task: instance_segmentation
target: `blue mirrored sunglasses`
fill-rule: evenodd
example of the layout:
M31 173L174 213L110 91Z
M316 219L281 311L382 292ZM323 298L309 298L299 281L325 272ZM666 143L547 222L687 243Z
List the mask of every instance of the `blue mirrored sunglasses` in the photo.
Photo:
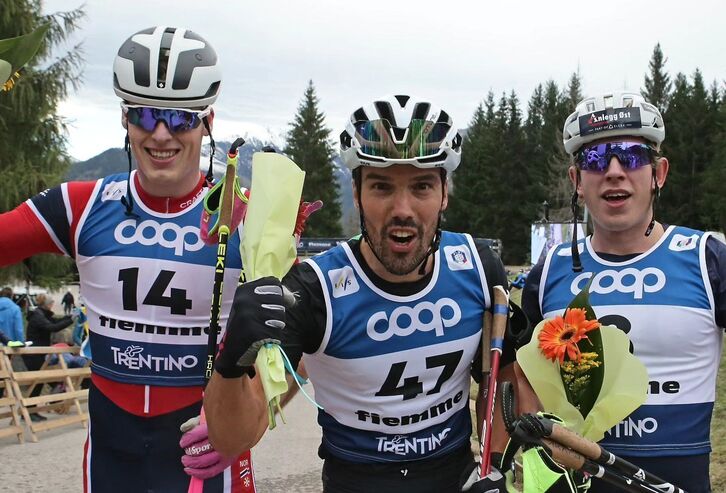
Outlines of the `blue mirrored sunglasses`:
M588 146L584 146L575 156L575 163L579 169L584 171L605 172L608 168L612 157L617 157L622 167L627 170L633 170L654 163L655 151L650 145L638 142L629 142L612 142L604 143Z
M203 118L207 116L211 113L211 107L200 111L175 108L164 108L140 106L134 106L122 104L123 110L127 117L128 122L143 129L148 132L153 132L158 122L164 122L169 130L174 133L188 131L197 128L201 123Z

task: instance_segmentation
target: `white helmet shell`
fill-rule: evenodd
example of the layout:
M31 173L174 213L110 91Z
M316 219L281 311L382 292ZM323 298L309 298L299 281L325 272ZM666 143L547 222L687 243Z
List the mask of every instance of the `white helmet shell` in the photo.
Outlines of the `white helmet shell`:
M221 78L216 52L208 42L192 31L181 28L158 26L140 31L127 39L120 48L114 62L114 92L128 103L161 107L190 108L203 108L214 103L219 93Z
M434 168L443 168L449 173L455 170L460 163L462 138L455 127L448 113L427 101L406 95L395 95L378 99L356 110L351 116L340 136L341 154L343 161L351 171L361 166L386 167L396 164L410 164L423 169ZM370 134L362 130L368 129Z
M665 128L662 116L658 109L653 105L647 102L639 93L622 91L609 93L584 99L576 106L576 110L566 119L563 130L563 142L566 152L571 155L578 151L584 144L601 139L620 136L641 137L654 144L659 148L665 137Z

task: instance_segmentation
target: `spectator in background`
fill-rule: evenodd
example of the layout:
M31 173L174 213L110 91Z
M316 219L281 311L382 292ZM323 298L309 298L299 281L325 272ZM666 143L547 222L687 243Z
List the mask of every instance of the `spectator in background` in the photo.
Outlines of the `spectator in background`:
M36 298L37 308L28 314L28 337L33 340L36 345L43 346L51 346L51 334L64 329L73 323L73 318L68 315L58 318L55 317L52 309L54 302L52 298L44 294L39 294ZM42 366L46 355L40 354L38 355L24 355L23 359L28 370L33 371L39 370ZM31 413L31 421L41 421L48 419L37 413ZM39 395L42 389L42 385L37 385L33 390L30 397L34 397Z
M9 287L5 287L0 292L0 332L2 332L9 342L25 342L24 331L24 327L22 319L20 307L12 301L13 295L13 290ZM5 342L3 344L9 344Z
M72 310L75 305L73 296L71 292L67 291L63 297L61 301L63 306L65 315L70 315Z

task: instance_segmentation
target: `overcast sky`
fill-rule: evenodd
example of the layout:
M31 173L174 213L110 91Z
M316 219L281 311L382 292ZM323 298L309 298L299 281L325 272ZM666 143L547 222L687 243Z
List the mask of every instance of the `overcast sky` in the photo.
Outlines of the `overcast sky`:
M223 71L222 92L216 104L215 137L219 140L245 131L283 133L294 115L308 80L313 79L328 126L336 139L348 115L361 104L385 94L408 93L431 99L451 113L458 127L466 127L477 105L491 89L497 96L515 89L524 107L536 85L550 78L562 86L579 67L586 94L621 88L640 89L654 45L659 42L668 59L666 67L673 77L679 70L690 75L700 67L707 83L726 80L726 3L721 0L549 0L494 1L478 0L364 0L261 0L249 1L195 0L86 0L87 17L74 41L83 41L86 63L82 88L61 105L61 112L71 121L69 154L84 160L110 147L121 147L124 136L117 99L112 90L112 63L119 46L131 33L157 24L191 28L209 41L217 51ZM80 0L44 0L46 13L79 7Z

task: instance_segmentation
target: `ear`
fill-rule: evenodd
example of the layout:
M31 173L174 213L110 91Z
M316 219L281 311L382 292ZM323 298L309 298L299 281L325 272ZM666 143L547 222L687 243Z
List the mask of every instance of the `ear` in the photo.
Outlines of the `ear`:
M447 180L443 182L442 187L443 185L443 190L442 205L441 210L444 211L447 209L448 203L448 180Z
M123 128L126 129L128 128L128 120L127 113L126 115L122 109L121 114L121 123Z
M360 205L358 200L358 196L359 197L355 179L352 179L351 182L353 194L353 199L356 210L360 210Z
M579 170L574 166L570 166L568 169L568 175L574 187L576 187L576 191L579 197L582 198L582 189L581 180L578 180L578 174Z
M213 130L213 123L214 117L215 115L214 110L212 107L210 114L206 117L209 127L210 130ZM206 128L202 124L203 132L203 136L209 136L209 133Z
M663 188L666 181L667 176L669 169L669 163L666 157L662 157L657 160L655 173L656 175L656 181L659 188Z

